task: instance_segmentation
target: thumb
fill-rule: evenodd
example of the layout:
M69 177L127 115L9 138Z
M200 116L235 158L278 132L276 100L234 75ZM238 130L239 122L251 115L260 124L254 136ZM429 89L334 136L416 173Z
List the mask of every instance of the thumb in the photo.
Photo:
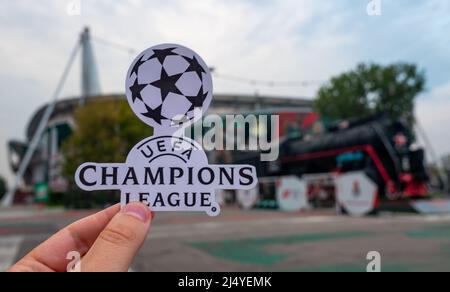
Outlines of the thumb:
M150 226L152 218L152 213L147 206L141 203L131 203L127 205L117 214L113 218L107 226L100 234L88 253L84 256L81 262L81 270L89 272L101 271L122 272L128 271L133 259L146 239Z

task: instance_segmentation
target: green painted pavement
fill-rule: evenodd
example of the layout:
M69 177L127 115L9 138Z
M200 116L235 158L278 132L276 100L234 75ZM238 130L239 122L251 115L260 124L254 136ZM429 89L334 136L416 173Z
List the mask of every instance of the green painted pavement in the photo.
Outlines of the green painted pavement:
M361 231L351 231L347 232L318 233L273 237L261 237L248 239L236 240L211 241L195 242L190 242L191 246L201 250L213 256L236 262L263 265L272 265L289 257L289 254L285 253L270 253L265 251L265 247L273 245L286 245L310 242L338 239L344 239L367 236L371 234L369 232Z
M422 239L443 238L445 238L450 239L450 225L436 225L421 229L420 230L416 230L409 231L405 234L411 238Z

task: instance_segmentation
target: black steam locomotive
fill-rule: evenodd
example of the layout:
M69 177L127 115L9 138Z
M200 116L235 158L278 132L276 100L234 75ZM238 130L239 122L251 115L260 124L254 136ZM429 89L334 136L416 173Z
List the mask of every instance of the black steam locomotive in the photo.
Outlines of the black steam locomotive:
M259 156L254 153L235 152L234 158L236 163L248 163L256 166L260 177L295 175L300 177L311 174L328 173L343 173L357 171L363 171L378 185L378 194L380 199L387 198L392 200L406 198L414 198L427 196L427 189L426 184L428 179L424 165L424 149L412 149L413 143L413 133L404 122L392 119L384 115L360 119L351 119L338 122L329 126L325 133L317 136L289 138L279 143L279 160L271 162L261 162Z

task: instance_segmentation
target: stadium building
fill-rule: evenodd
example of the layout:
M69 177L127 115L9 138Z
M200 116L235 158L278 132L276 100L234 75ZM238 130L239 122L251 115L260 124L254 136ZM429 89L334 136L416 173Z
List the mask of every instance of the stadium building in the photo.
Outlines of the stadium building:
M29 192L47 188L53 191L62 192L66 190L67 186L67 181L61 176L63 158L60 151L61 144L71 135L75 128L74 118L73 116L76 109L83 103L83 98L78 98L63 99L57 103L49 121L48 122L41 141L32 158L23 178L24 184L24 188ZM310 113L312 110L312 104L310 100L293 98L286 98L262 96L230 95L222 94L218 94L214 96L213 101L208 113L224 114L231 113L237 114L264 110L264 112L283 112L285 118L293 117L290 120L295 120L298 114ZM9 141L9 148L10 153L9 158L10 164L13 171L17 171L30 141L34 135L48 105L45 105L38 109L31 118L26 130L27 141ZM85 100L88 102L103 100L126 99L123 94L91 97Z
M74 114L76 109L84 104L92 101L126 99L124 94L102 95L100 87L96 62L92 45L92 40L88 27L82 33L75 51L71 58L75 58L79 50L81 57L81 92L80 97L61 99L55 103L47 104L38 109L31 118L26 130L26 141L8 141L9 157L9 162L12 169L15 173L19 172L22 179L18 189L20 193L41 195L49 192L66 192L68 185L67 181L62 175L62 169L63 157L60 150L62 144L75 130ZM285 124L292 124L300 121L298 114L303 116L312 112L312 101L307 99L261 96L216 94L207 114L242 114L252 112L258 112L282 114L281 122ZM33 147L33 138L42 130L42 126L45 126L37 147ZM31 158L23 163L28 148L33 148ZM26 166L20 174L21 163ZM51 116L46 116L50 110ZM15 194L10 194L11 199ZM16 201L21 199L16 196ZM70 59L69 64L74 60Z

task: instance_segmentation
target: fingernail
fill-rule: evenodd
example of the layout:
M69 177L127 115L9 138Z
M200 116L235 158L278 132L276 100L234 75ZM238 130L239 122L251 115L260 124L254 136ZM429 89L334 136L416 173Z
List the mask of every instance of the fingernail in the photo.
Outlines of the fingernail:
M147 222L149 218L151 213L149 209L144 205L140 203L130 203L125 206L122 210L122 212L126 214L134 217L142 221L143 222Z

